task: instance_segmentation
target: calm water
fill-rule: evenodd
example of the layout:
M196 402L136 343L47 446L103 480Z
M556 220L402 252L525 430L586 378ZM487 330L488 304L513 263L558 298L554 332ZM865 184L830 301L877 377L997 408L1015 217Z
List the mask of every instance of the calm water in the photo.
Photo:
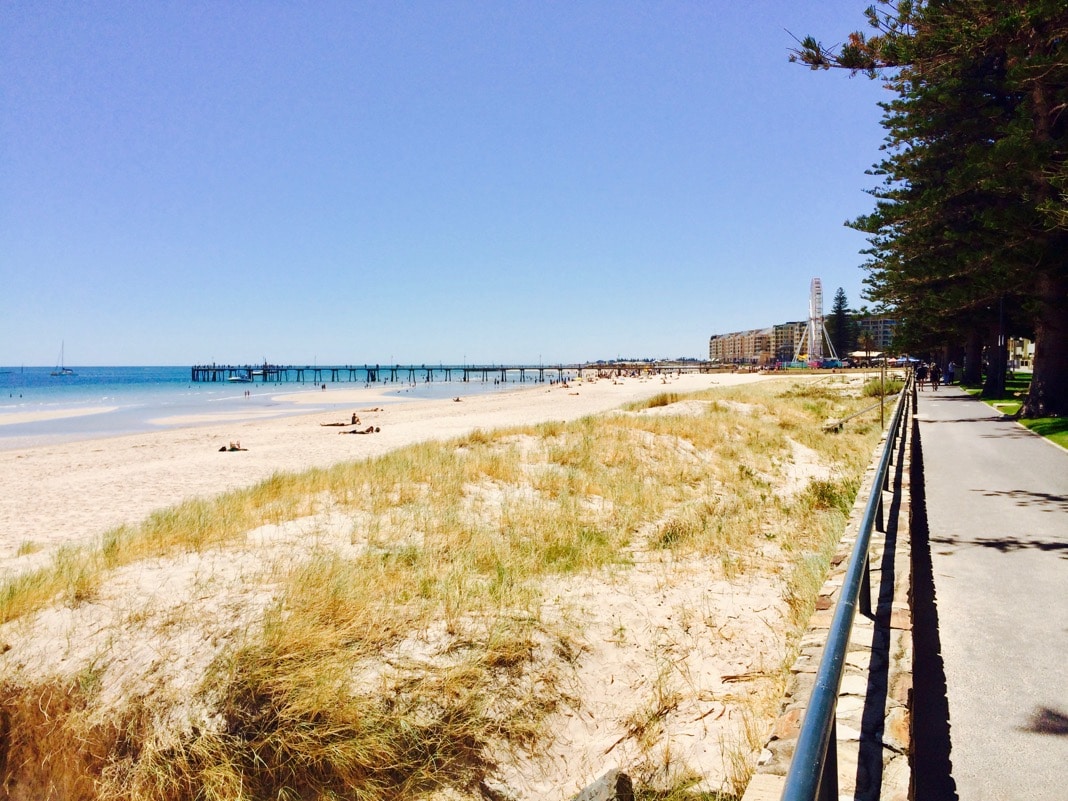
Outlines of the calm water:
M290 382L272 383L192 383L189 367L75 367L76 376L51 377L52 367L0 367L0 445L11 447L157 430L168 426L153 422L159 418L270 408L281 414L304 414L350 406L330 401L330 388L350 388L366 386L361 382L329 382L321 404L299 406L275 399L278 395L316 389L319 384ZM519 388L523 384L511 383L444 381L443 375L435 375L433 382L401 383L379 383L371 385L398 401L405 398L429 399L462 396ZM8 422L22 413L60 413L95 410L109 407L107 412L29 422Z

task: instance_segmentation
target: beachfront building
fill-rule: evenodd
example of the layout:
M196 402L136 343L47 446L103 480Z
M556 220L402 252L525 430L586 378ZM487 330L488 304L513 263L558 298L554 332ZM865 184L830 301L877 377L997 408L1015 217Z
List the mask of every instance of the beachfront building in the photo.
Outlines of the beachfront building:
M763 328L711 336L709 346L709 360L725 364L744 364L763 365L769 363L773 358L771 346L772 328Z
M752 364L761 366L792 361L808 325L808 321L785 322L766 328L712 335L709 344L709 360L726 364ZM892 340L899 320L884 315L854 317L859 337L864 334L870 336L869 349L880 354L892 352Z
M886 315L871 315L854 317L857 327L857 342L865 342L865 334L870 338L869 350L885 353L891 353L894 334L899 321Z
M775 361L783 363L792 361L807 327L807 321L798 322L789 322L776 325L772 327L772 350Z

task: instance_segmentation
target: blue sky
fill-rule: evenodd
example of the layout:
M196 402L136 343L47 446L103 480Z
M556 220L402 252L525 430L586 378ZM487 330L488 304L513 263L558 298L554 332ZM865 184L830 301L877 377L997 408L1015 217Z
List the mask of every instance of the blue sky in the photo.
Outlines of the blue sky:
M204 361L297 363L578 361L617 357L706 357L709 335L806 317L810 278L822 277L827 305L839 285L860 306L864 237L842 223L872 208L870 166L880 158L882 86L863 77L813 72L786 61L792 33L833 43L863 25L864 0L713 2L10 2L0 6L0 364L52 364L64 340L67 364L187 364Z

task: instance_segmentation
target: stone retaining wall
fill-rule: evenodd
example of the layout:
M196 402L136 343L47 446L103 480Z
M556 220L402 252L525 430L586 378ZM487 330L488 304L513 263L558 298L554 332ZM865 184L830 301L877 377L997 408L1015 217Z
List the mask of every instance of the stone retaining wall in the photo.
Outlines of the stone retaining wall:
M913 649L910 600L911 570L909 451L913 433L910 419L902 426L905 436L899 440L890 469L890 482L900 492L883 494L886 532L873 532L870 555L874 618L856 613L837 705L837 743L839 772L839 798L860 801L906 801L910 798L911 770L910 702L912 687ZM830 624L878 463L878 455L865 477L840 544L795 661L781 711L742 801L779 801L805 709L808 703Z

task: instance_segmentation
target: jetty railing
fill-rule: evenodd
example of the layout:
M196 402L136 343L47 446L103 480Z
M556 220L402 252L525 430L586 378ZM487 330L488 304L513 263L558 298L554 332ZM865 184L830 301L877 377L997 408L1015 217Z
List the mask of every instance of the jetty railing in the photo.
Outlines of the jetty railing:
M192 382L284 382L294 380L298 383L348 382L379 383L453 381L493 381L504 383L516 378L522 383L531 380L543 383L547 375L558 380L580 376L589 377L634 374L660 375L669 373L718 372L731 368L715 363L693 360L665 360L661 361L632 361L538 364L523 363L511 364L473 364L453 365L443 364L285 365L268 363L256 364L200 364L192 366L190 376Z
M848 564L809 702L799 733L781 797L782 801L838 801L838 772L836 738L836 709L848 644L858 605L864 615L871 615L871 587L869 550L873 529L884 530L883 493L891 490L889 479L894 450L905 429L904 423L914 380L910 373L898 397L852 553Z

